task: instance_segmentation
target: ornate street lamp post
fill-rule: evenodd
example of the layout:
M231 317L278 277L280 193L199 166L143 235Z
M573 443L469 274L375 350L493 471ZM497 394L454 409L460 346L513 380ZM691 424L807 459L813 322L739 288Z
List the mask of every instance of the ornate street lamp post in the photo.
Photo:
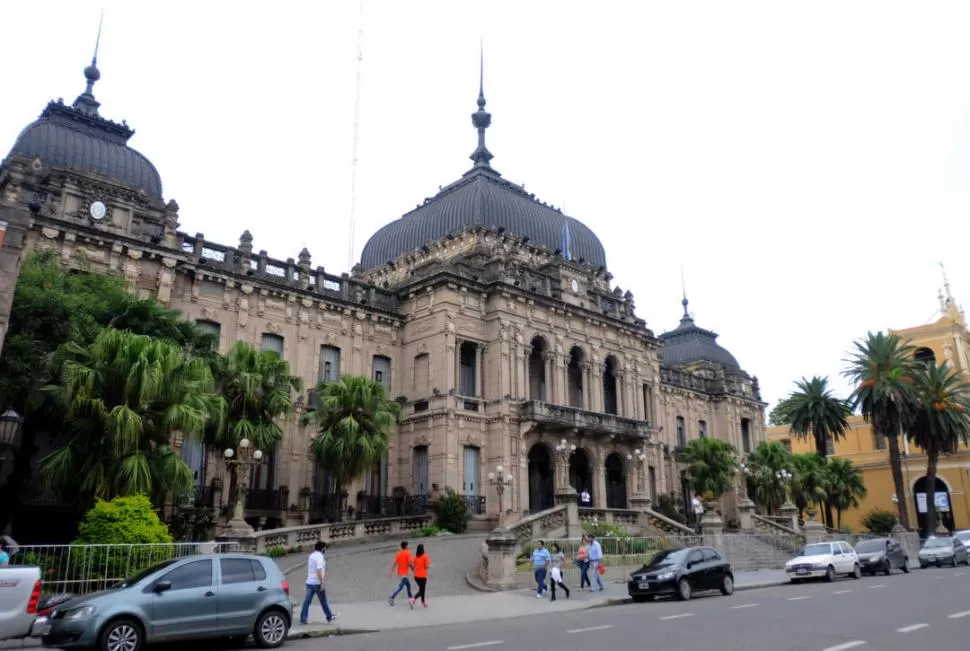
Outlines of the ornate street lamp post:
M644 472L644 468L647 457L643 450L636 448L633 454L628 454L627 457L628 461L636 463L637 493L640 494L645 494Z
M234 498L234 503L230 506L232 515L228 527L234 532L253 532L252 528L245 520L244 512L245 504L243 482L248 476L248 470L253 466L264 463L264 456L262 451L258 449L253 449L249 440L244 438L237 445L237 450L226 448L223 453L224 460L229 471L235 481L236 491Z
M782 484L785 495L785 500L782 509L784 510L789 507L795 508L791 501L791 484L794 476L786 469L781 469L775 473L776 479Z
M498 497L499 519L499 526L502 526L504 519L504 512L503 497L506 486L511 486L513 479L511 474L504 474L504 466L498 465L495 471L488 474L488 479L490 484L495 487Z
M9 408L0 415L0 453L10 448L15 454L21 446L22 428L23 419L15 410ZM0 462L4 461L5 457L0 456Z

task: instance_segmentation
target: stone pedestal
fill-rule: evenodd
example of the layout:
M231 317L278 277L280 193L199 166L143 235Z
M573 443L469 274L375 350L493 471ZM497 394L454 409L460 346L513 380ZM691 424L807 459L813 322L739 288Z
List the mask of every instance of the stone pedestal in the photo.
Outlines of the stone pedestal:
M746 496L739 505L739 513L740 527L742 531L747 532L753 531L754 527L753 515L756 507L755 503Z
M936 535L941 536L949 536L949 530L944 526L942 522L938 522L935 532Z
M795 531L799 531L798 514L798 508L788 500L785 501L780 510L783 517L787 518L785 525Z
M705 545L717 548L722 548L724 524L723 520L716 510L717 506L717 502L709 502L705 504L705 511L702 516L700 522L701 531Z
M221 532L224 537L247 537L252 535L255 531L253 527L245 520L244 513L244 503L245 499L244 495L239 495L234 505L229 505L232 509L232 517L225 528Z
M555 498L557 506L566 506L566 536L570 538L574 537L578 537L582 535L582 530L578 510L578 493L573 487L568 484L557 489Z
M630 498L631 508L638 513L638 525L641 531L641 534L645 534L649 529L648 519L647 515L652 506L652 501L650 497L642 493L638 493Z
M516 573L516 551L518 546L516 537L509 532L497 528L486 538L488 570L485 579L488 587L497 590L513 590L517 588Z
M802 529L805 539L806 544L810 544L825 541L827 533L824 526L815 519L816 511L810 507L807 511L807 519Z

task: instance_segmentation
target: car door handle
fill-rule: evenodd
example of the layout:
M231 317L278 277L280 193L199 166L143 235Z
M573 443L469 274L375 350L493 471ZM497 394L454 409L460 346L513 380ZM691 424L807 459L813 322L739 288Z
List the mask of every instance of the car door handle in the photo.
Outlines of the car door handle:
M257 591L262 592L267 590L268 589L264 586L261 586L257 588Z
M211 597L215 596L215 593L211 591L207 591L204 595L206 597Z

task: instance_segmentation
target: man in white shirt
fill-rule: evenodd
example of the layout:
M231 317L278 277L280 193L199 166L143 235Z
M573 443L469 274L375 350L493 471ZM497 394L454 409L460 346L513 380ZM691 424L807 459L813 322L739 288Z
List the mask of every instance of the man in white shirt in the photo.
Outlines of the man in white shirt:
M587 508L591 507L591 496L589 492L584 488L581 494L580 498L582 507Z
M695 526L699 533L701 529L701 519L705 510L701 500L700 495L695 494L694 498L692 500L692 504L695 520Z
M307 571L306 594L301 610L300 621L301 626L308 624L309 608L314 596L318 596L325 616L328 623L339 617L339 613L332 613L327 600L325 587L326 565L325 555L326 545L323 541L318 541L315 545L314 550L310 555L307 562Z

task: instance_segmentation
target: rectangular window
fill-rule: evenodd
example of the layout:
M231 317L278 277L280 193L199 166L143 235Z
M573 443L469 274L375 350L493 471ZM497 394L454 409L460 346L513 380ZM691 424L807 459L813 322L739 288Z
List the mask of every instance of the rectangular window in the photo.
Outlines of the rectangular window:
M459 392L461 396L472 397L476 397L477 345L469 342L465 342L461 344L459 355Z
M0 221L0 248L2 248L5 238L5 234L7 227L7 222L3 221Z
M383 384L386 390L390 393L391 371L391 359L385 356L375 355L372 361L373 380L378 383Z
M221 331L221 326L218 322L207 320L197 320L196 325L199 330L205 334L214 336L213 347L214 350L218 350Z
M279 335L268 333L264 333L261 337L261 342L260 347L262 351L269 351L277 353L281 357L283 357L284 345L284 338Z
M698 420L698 432L699 438L707 438L707 423L703 420Z
M685 422L684 418L680 416L676 416L676 447L681 448L685 448L687 443L686 437Z
M742 452L746 454L750 453L752 448L751 441L751 421L745 417L741 422Z
M656 470L654 466L648 466L649 486L649 495L654 506L657 502L657 493Z
M880 433L873 429L874 450L887 450L887 441L885 435Z
M652 423L653 419L652 407L653 403L653 394L652 387L648 384L643 384L642 387L643 411L643 419Z
M414 361L414 367L413 390L419 396L424 396L429 392L430 372L430 359L428 353L416 355Z
M420 495L426 495L428 492L428 448L425 446L418 446L413 449L413 479L415 494Z
M340 376L341 349L331 346L322 346L320 354L320 363L318 377L319 380L327 382L337 381Z

